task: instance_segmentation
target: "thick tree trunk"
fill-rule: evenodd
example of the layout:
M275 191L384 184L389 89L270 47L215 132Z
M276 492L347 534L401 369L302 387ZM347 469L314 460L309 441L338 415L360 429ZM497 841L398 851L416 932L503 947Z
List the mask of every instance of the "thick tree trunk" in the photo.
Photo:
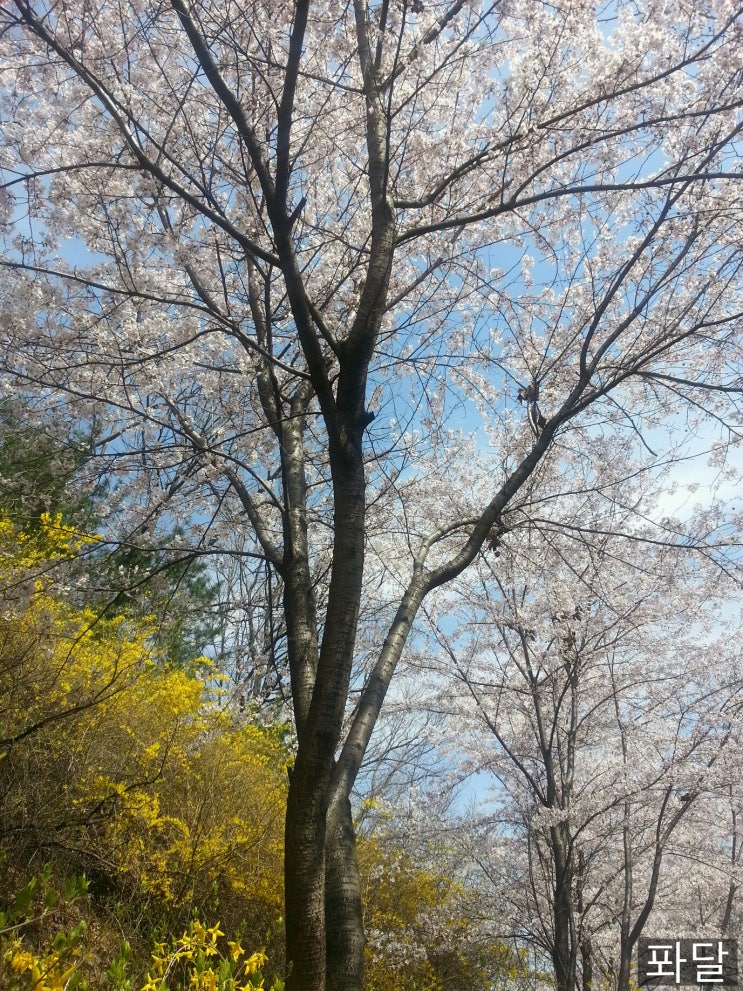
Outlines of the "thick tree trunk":
M326 804L323 793L305 767L302 755L298 753L298 759L292 773L288 795L285 831L285 892L286 956L288 971L287 989L291 991L325 991L325 860Z
M336 441L330 444L335 506L335 532L332 567L322 639L309 705L295 705L298 741L297 756L290 783L285 834L285 882L287 961L291 967L286 991L361 991L363 939L358 895L354 895L355 841L347 797L333 804L331 821L328 825L332 775L343 722L354 651L364 562L364 478L360 428L349 429L343 422L339 433L350 438L344 445ZM330 934L325 913L326 873L328 877L329 908L334 915ZM326 960L330 960L334 975L330 981L326 975Z
M356 837L353 825L350 799L345 798L329 811L326 839L325 872L326 979L327 988L333 991L363 991L364 937L360 882L356 850Z

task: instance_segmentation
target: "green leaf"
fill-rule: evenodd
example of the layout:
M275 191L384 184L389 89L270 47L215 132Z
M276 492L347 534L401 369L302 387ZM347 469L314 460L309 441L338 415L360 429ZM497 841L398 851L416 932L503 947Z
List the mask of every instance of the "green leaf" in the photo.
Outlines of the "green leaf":
M26 915L31 905L35 888L36 888L37 878L32 878L26 886L19 891L15 899L13 910L14 917Z

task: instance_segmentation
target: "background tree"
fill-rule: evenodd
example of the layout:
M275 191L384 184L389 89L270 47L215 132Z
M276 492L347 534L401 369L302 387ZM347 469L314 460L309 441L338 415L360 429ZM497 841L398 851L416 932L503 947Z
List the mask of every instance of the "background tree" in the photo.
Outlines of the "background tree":
M145 521L125 543L110 543L102 536L119 496L107 475L85 469L96 444L97 428L68 423L58 411L36 418L28 395L6 399L0 408L0 506L5 517L27 539L38 530L50 535L52 520L61 520L60 537L63 541L71 528L82 534L97 534L98 540L84 540L76 546L73 569L67 561L65 595L69 601L105 612L126 612L146 621L152 647L168 664L186 664L207 651L229 670L242 696L275 697L280 671L276 659L281 637L276 619L269 639L270 587L265 575L239 575L229 560L211 558L209 572L202 557L182 550L177 521L166 519L155 537ZM276 644L271 652L265 644Z
M490 937L473 910L473 898L458 876L454 846L447 847L441 836L416 845L413 834L403 839L394 827L389 833L382 829L360 839L359 852L366 929L368 936L366 985L370 991L385 991L399 987L402 980L423 991L467 991L472 988L489 987L499 982L514 988L525 987L532 975L528 974L524 959L511 946Z
M482 561L459 605L460 624L446 635L439 629L440 667L429 659L430 707L450 713L455 750L468 755L467 767L493 777L494 821L512 838L506 855L521 864L518 884L499 876L496 884L512 891L513 913L526 937L551 956L558 988L590 987L594 979L614 979L618 988L628 991L633 950L649 919L667 918L665 928L691 926L697 900L690 878L700 880L711 871L726 873L720 850L691 853L688 843L708 817L739 778L726 755L737 730L733 709L740 682L734 651L729 648L736 619L726 620L732 589L694 553L676 548L645 547L641 573L626 537L599 527L590 498L580 498L580 525L598 529L588 554L559 534L503 538L498 559ZM513 852L513 838L520 842L520 855Z
M4 513L22 530L28 532L38 526L42 515L62 515L68 524L75 524L83 531L91 531L94 527L86 526L88 511L95 496L82 493L75 487L76 475L93 442L74 430L68 431L58 420L43 424L35 421L28 403L19 397L4 399L0 406L0 504Z
M249 537L240 554L280 575L297 746L286 815L286 922L292 989L361 988L364 937L349 797L394 670L425 598L463 573L505 530L559 523L563 495L587 479L608 498L620 497L630 474L664 462L642 433L655 428L701 431L705 412L720 426L718 457L737 436L740 356L740 12L735 4L695 0L683 16L664 5L621 2L598 14L584 3L376 2L133 3L129 5L15 1L2 7L3 204L8 235L2 301L3 369L30 391L67 398L77 418L107 423L95 454L128 488L126 511L108 521L107 539L124 541L163 514L183 525L184 552L206 554L236 528ZM386 635L360 692L350 698L359 619L372 578L386 586ZM708 553L725 552L729 531L707 532ZM457 411L481 432L457 437ZM658 539L684 542L685 534L662 526Z

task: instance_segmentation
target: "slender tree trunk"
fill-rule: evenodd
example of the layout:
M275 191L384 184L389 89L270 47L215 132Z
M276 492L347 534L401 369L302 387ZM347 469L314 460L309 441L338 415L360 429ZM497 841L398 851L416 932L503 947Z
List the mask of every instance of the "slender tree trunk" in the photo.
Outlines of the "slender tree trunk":
M554 922L555 930L552 956L558 991L574 991L576 966L577 960L572 938L573 919L572 892L572 859L569 848L569 837L564 836L564 830L558 826L550 828L555 871Z
M630 982L633 945L629 939L623 935L621 940L620 955L620 966L617 984L617 991L630 991Z
M582 987L582 991L592 991L593 977L593 968L592 947L590 939L584 939L581 944Z
M721 922L720 932L722 936L727 936L730 932L733 908L738 885L732 880L729 886L727 899ZM735 870L738 859L738 839L737 830L738 822L735 807L731 809L731 829L732 837L730 863L733 870ZM730 786L729 791L731 802L733 801L732 786Z
M729 886L727 898L720 929L722 936L729 936L731 929L732 912L737 889L737 885L732 881Z
M578 853L578 864L576 884L577 908L579 917L580 933L581 979L582 991L592 991L593 970L592 946L590 937L585 933L585 906L583 893L586 871L585 857L582 848Z
M363 991L364 937L361 897L361 889L356 851L356 837L353 825L350 799L344 798L329 810L326 840L325 873L326 978L327 988L333 991Z
M624 889L622 911L620 921L620 963L617 981L617 991L629 991L632 945L630 937L632 904L633 896L633 855L629 830L629 817L630 813L629 802L625 802L625 818L623 828L624 870Z

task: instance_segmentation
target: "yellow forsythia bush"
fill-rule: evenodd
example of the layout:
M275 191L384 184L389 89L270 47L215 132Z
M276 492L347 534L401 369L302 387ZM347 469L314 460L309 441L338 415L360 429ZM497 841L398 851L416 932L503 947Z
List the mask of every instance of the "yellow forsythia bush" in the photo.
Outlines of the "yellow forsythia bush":
M226 929L240 929L247 946L262 945L283 911L283 824L287 778L284 727L254 725L222 704L215 686L220 678L205 659L186 669L161 665L153 657L147 623L122 615L101 617L87 607L70 604L62 595L65 565L90 538L79 536L56 520L43 519L40 532L28 538L0 516L0 795L0 850L6 853L5 864L0 863L0 913L5 892L23 884L28 864L53 859L58 877L85 873L99 918L117 918L107 943L100 931L94 936L100 949L94 970L101 970L115 929L136 936L140 961L154 927L170 933L198 913L222 918ZM25 941L4 964L18 975L35 950ZM42 967L40 950L33 966Z
M248 956L238 940L226 940L226 951L218 946L218 940L225 935L217 925L207 928L195 919L180 938L169 943L156 943L152 958L153 964L141 991L178 991L188 989L192 991L284 991L284 982L276 977L268 988L261 971L269 959L262 950Z
M0 987L5 991L89 991L91 984L84 974L90 954L86 952L83 941L87 926L84 918L69 928L55 928L38 948L26 940L24 930L47 930L49 921L85 900L86 884L83 879L72 878L60 893L50 882L51 871L48 866L18 893L11 908L0 914ZM277 978L267 988L262 972L268 958L263 950L247 955L239 941L226 939L218 924L209 928L194 918L179 939L155 941L145 982L133 982L128 973L131 960L131 946L126 942L103 976L108 991L216 991L284 991L284 982Z
M476 988L503 987L524 989L534 986L524 961L511 946L496 940L481 931L465 888L446 872L445 864L452 861L451 852L432 843L429 849L419 848L416 854L403 852L392 842L385 842L384 830L375 835L363 835L359 843L359 862L367 939L365 982L366 991L452 991L472 991Z

